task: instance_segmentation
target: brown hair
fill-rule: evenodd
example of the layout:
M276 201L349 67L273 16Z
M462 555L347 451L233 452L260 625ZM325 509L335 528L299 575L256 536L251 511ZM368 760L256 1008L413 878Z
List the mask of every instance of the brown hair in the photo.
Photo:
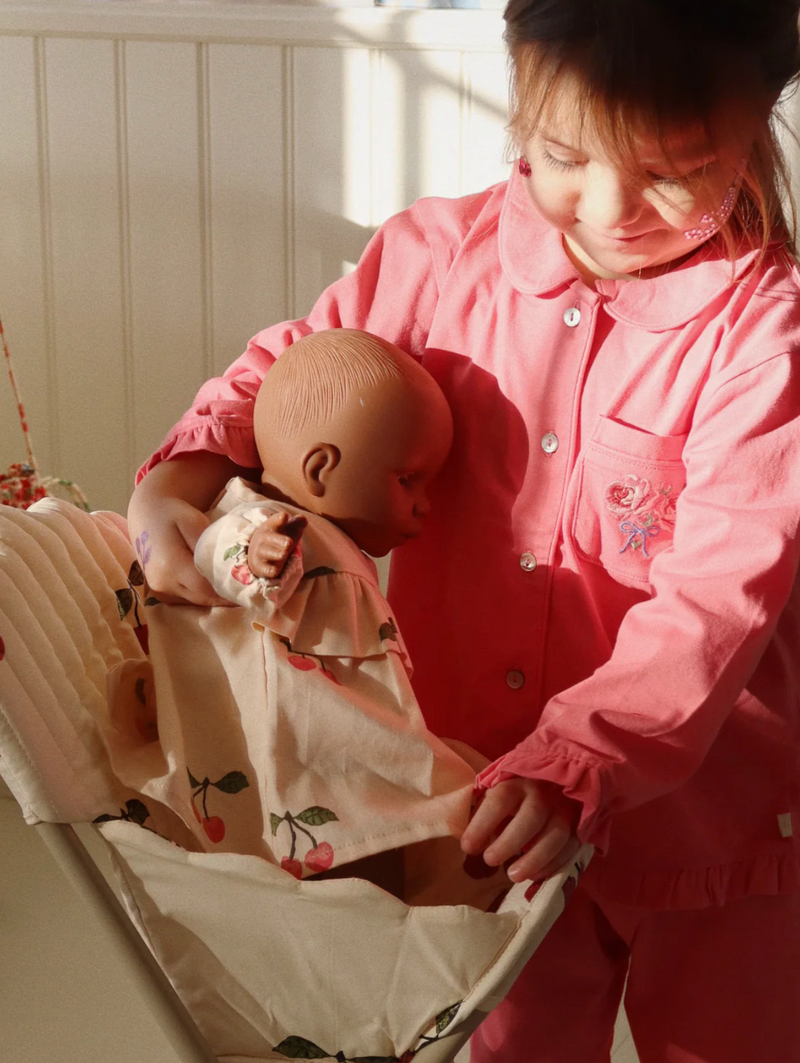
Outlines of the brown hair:
M777 135L781 119L772 111L783 90L800 73L799 0L510 0L504 14L511 67L511 116L509 130L516 142L526 142L537 128L550 102L568 76L578 93L576 100L584 123L611 148L624 166L634 165L636 133L644 129L655 133L667 159L669 134L692 125L702 130L709 144L724 158L732 129L748 121L757 132L744 169L734 211L721 232L730 259L747 247L759 248L763 257L769 241L779 238L794 252L795 214L789 191L788 170ZM708 197L709 207L719 204L722 189L709 187L701 176L694 191ZM783 208L784 198L791 215L788 227Z

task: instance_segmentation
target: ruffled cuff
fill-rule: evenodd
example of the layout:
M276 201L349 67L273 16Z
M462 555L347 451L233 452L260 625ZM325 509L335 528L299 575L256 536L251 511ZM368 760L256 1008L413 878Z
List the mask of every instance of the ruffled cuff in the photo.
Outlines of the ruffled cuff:
M597 763L567 753L549 750L538 753L514 750L497 760L478 775L475 788L487 790L508 779L519 777L551 782L561 787L565 795L581 803L582 810L577 829L579 841L592 844L602 855L607 852L610 827L610 819L603 798L603 780L601 766Z
M261 465L255 443L252 422L242 422L240 412L235 418L226 418L218 415L182 419L170 432L157 450L137 471L135 480L137 484L154 467L162 461L178 457L183 453L208 452L225 455L241 468L254 469Z

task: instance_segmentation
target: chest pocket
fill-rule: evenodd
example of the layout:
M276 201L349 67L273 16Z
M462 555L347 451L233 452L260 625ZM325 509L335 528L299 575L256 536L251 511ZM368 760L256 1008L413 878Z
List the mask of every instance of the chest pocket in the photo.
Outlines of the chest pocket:
M676 503L685 484L685 469L681 456L687 436L658 436L602 416L596 431L586 447L579 469L571 529L575 548L584 558L603 567L621 583L636 586L648 583L652 558L672 544L676 517Z

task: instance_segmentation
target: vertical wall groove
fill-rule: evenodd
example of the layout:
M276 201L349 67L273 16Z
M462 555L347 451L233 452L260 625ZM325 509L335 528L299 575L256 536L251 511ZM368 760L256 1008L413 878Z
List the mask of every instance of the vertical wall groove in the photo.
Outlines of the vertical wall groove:
M296 279L295 275L296 239L295 127L294 58L294 48L290 44L282 48L283 64L283 143L284 165L284 193L283 200L284 222L285 270L284 280L285 286L285 313L288 318L294 318L296 314Z
M34 39L34 58L37 128L38 160L38 174L40 205L40 240L42 260L42 275L44 322L47 406L50 444L50 458L53 469L61 468L61 445L58 397L58 380L56 362L56 330L54 296L54 278L49 139L47 100L45 38L37 35Z
M204 380L214 375L214 353L212 241L211 138L209 44L198 43L196 52L198 132L199 198L199 216L201 259L200 268L202 331L202 366Z
M459 70L459 156L458 179L459 194L463 196L467 187L465 169L465 157L471 121L473 102L473 90L472 67L469 54L462 51L460 55Z
M136 413L136 397L134 361L130 211L128 168L127 83L125 41L116 39L114 47L115 102L117 166L117 185L120 267L120 289L123 375L125 388L124 431L126 443L126 462L129 469L133 468L137 460L135 435Z

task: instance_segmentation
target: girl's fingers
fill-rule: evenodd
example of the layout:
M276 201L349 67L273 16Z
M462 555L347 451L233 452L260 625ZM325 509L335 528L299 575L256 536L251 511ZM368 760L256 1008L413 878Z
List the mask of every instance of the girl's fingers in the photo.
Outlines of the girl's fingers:
M517 859L508 869L508 875L514 881L521 881L529 879L536 881L542 881L562 868L579 851L580 843L565 823L552 830L546 830L530 849Z
M462 836L461 843L462 850L468 853L482 852L492 839L498 828L516 809L520 798L509 789L502 784L486 792Z
M549 815L548 810L529 796L522 804L514 816L496 839L491 843L483 854L485 862L491 866L499 866L522 851L525 846L542 832L548 821Z

